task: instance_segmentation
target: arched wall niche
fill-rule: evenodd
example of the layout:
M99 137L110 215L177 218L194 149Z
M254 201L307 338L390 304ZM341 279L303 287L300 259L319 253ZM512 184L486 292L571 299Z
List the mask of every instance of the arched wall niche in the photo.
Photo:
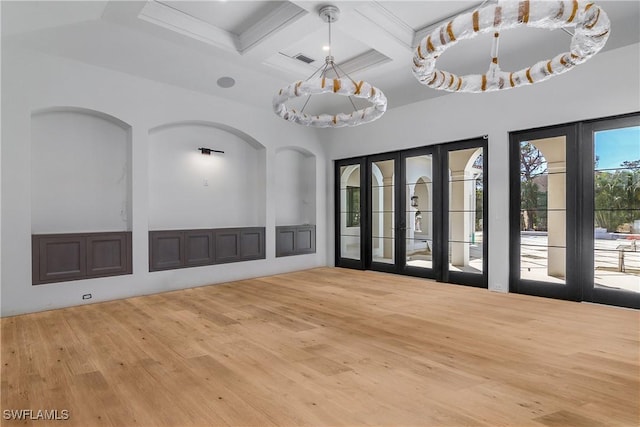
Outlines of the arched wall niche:
M276 149L275 162L276 208L276 226L290 225L316 224L316 155L301 147L288 146Z
M224 124L204 121L184 121L159 125L149 130L149 230L265 226L266 184L266 162L265 147L254 138L242 131ZM214 153L205 156L199 151L200 147L224 151L224 153Z
M32 111L31 117L31 226L33 234L116 231L131 231L132 188L131 183L131 126L122 120L103 112L85 108L69 106L55 106Z

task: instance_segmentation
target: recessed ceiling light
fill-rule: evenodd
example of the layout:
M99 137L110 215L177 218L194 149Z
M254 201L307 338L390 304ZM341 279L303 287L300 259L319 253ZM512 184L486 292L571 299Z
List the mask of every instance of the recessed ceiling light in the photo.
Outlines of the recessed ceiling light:
M226 77L222 77L217 80L217 85L222 88L229 88L235 85L235 81L232 77L224 76Z
M328 45L324 45L322 48L323 51L328 51L330 50L330 46Z

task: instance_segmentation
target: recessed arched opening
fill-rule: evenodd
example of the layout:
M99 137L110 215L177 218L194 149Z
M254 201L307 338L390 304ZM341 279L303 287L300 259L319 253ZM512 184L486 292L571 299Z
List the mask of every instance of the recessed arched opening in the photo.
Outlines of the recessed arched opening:
M340 213L341 257L353 259L360 259L361 254L360 233L361 220L360 199L365 196L361 193L360 180L361 170L360 165L349 165L341 167L340 180Z
M122 120L102 112L84 108L62 106L35 110L31 116L31 224L32 234L113 231L131 231L132 188L131 183L131 127Z
M553 137L531 141L521 141L520 146L520 201L521 205L520 226L522 239L546 247L548 253L546 264L535 260L535 255L530 254L530 250L525 251L528 268L523 273L523 277L542 277L546 280L563 282L566 276L566 176L566 150L564 137Z
M265 226L266 184L266 166L265 147L254 138L239 130L220 123L197 121L186 121L158 126L149 131L149 226L150 230L261 226ZM207 148L224 152L205 155L198 148Z
M449 176L449 259L451 268L469 272L481 272L483 268L482 237L482 229L483 172L482 168L483 160L483 148L473 148L451 151L448 156Z
M316 224L316 156L306 149L299 147L283 147L276 150L275 159L275 189L276 225L281 226L311 224Z

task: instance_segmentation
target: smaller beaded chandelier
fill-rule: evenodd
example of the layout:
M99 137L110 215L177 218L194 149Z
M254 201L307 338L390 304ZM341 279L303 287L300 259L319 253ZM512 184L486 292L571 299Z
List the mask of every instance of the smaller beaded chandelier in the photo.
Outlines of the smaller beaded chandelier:
M329 24L329 54L326 58L325 63L304 81L298 81L280 89L273 99L274 112L283 119L302 125L324 128L329 127L333 128L358 125L371 122L382 116L386 110L387 104L387 99L381 90L364 81L357 81L353 79L339 67L331 54L331 23L336 22L339 15L339 9L334 6L325 6L320 9L319 14L322 19ZM354 111L350 113L327 114L311 115L303 112L312 95L331 93L348 97ZM308 97L303 107L298 111L285 105L288 100L304 96ZM363 109L358 109L353 101L352 97L367 99L372 105ZM328 78L326 74L332 71L337 78Z

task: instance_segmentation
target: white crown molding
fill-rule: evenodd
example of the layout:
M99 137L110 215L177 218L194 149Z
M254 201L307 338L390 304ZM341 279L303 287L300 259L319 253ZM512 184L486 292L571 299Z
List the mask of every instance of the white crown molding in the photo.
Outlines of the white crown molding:
M338 64L342 70L343 70L348 74L364 71L375 67L392 61L392 59L374 49L371 49L363 53L344 62Z
M412 28L399 18L379 3L375 1L368 2L354 11L360 16L373 24L396 40L400 44L408 49L412 49L412 43L414 39L414 29Z
M255 24L239 35L239 52L244 53L255 47L261 43L272 34L283 29L309 13L309 12L290 2L286 2L276 8Z
M319 68L322 64L318 61L314 62L314 65L304 63L296 59L282 53L278 53L268 58L261 63L279 72L283 72L287 74L290 79L302 79L306 78Z
M231 33L214 26L155 0L148 0L138 15L138 18L173 31L204 42L223 49L237 52L240 43L237 36Z

